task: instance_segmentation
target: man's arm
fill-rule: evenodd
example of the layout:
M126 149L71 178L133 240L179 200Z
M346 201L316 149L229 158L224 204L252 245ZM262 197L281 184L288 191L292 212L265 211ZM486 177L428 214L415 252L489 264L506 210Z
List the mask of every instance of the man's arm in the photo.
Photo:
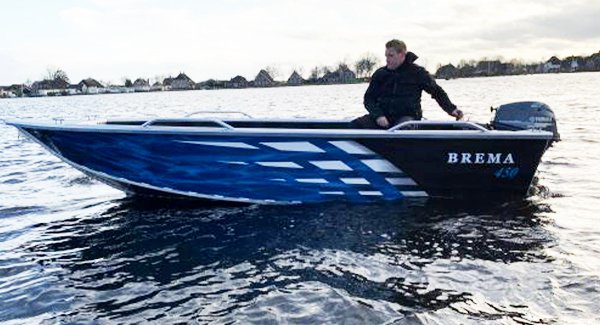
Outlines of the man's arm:
M374 119L384 116L384 112L379 105L378 101L381 91L381 75L380 70L377 70L372 76L371 80L367 89L364 96L364 105L366 109L369 113Z
M455 106L450 100L446 92L436 83L434 78L424 69L421 68L420 72L421 76L422 86L425 91L431 95L433 99L435 99L439 106L450 115L455 117L458 119L462 119L464 113Z

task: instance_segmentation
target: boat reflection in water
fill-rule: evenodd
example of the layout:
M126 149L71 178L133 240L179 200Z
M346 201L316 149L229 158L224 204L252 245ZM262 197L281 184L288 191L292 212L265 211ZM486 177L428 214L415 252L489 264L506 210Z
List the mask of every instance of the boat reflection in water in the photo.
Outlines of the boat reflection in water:
M372 323L415 317L439 317L446 320L468 316L491 320L505 318L538 322L524 303L532 292L527 288L519 288L520 278L496 279L503 268L518 268L521 262L528 262L526 267L549 264L552 259L544 253L545 248L554 245L555 239L544 227L549 206L531 201L520 201L497 205L431 200L406 200L399 202L357 205L346 203L330 203L325 205L224 207L213 209L199 208L192 203L172 201L162 202L124 199L100 215L38 225L42 237L58 239L34 242L27 248L46 269L62 269L50 285L64 288L61 294L76 299L64 299L63 305L54 306L57 320L107 319L128 322L149 320L243 322L290 321L300 323L335 323L350 317L361 322ZM512 295L521 305L506 305L505 300ZM516 271L506 273L527 276L528 270ZM530 287L536 283L536 279L526 279ZM44 304L42 294L36 303Z

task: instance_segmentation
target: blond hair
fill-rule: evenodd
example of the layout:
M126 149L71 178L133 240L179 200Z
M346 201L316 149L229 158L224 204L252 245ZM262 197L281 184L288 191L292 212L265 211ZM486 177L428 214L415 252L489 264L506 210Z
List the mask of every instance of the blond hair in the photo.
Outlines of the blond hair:
M406 44L402 41L396 39L392 39L385 44L386 48L391 48L395 49L398 53L402 52L406 52L407 50Z

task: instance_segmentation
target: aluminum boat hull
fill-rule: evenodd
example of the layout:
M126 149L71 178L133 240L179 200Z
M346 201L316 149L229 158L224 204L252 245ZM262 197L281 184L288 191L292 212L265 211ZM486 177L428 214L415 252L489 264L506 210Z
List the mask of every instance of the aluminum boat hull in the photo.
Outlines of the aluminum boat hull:
M69 164L96 179L131 194L149 196L185 197L214 201L269 204L311 203L338 200L357 202L370 202L380 200L396 200L408 197L486 197L525 196L543 154L552 141L552 133L540 131L483 131L479 130L437 131L398 131L247 128L232 129L209 127L145 127L136 125L59 125L16 121L9 123Z

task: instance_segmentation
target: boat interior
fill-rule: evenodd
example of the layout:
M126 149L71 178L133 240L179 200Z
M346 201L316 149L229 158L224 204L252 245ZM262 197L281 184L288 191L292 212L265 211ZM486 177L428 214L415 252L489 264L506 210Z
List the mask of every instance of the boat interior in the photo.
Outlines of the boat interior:
M229 129L242 128L298 129L332 129L336 130L353 129L357 129L348 121L338 121L306 120L300 119L290 120L226 119L207 118L203 119L189 118L172 119L170 118L159 118L155 119L115 120L110 120L103 123L110 125L120 125L150 127L221 127ZM410 121L399 124L388 129L389 131L400 130L489 130L489 128L485 125L464 121L436 121L422 120L420 121Z

